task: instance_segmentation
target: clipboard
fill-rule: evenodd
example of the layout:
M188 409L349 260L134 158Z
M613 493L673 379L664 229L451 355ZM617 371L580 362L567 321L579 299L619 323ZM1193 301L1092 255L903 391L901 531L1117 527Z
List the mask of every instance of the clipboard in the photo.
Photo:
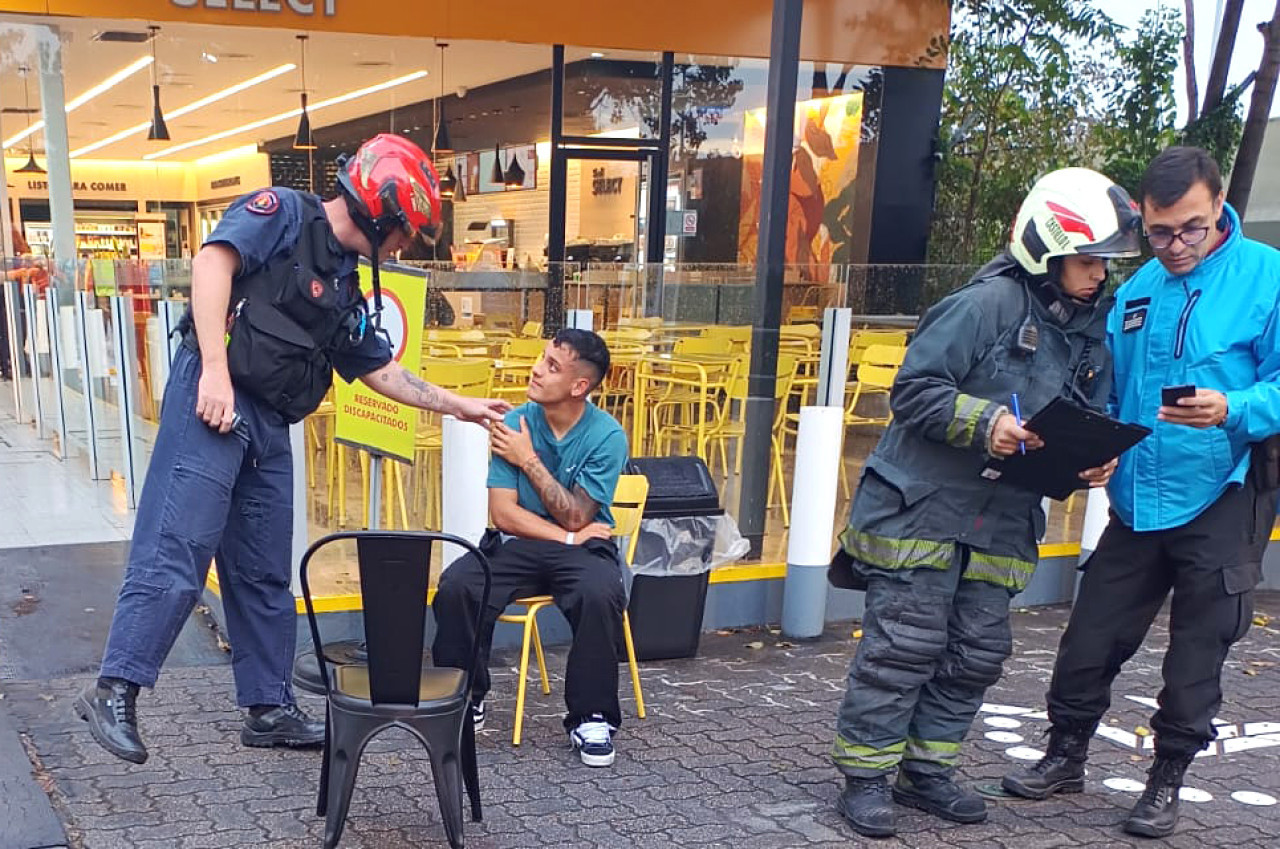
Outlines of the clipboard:
M1019 486L1059 500L1067 499L1073 491L1088 487L1079 477L1079 472L1100 466L1132 447L1153 431L1145 426L1123 423L1061 397L1056 397L1024 424L1025 428L1038 434L1046 445L1039 449L988 461L980 474L985 479Z

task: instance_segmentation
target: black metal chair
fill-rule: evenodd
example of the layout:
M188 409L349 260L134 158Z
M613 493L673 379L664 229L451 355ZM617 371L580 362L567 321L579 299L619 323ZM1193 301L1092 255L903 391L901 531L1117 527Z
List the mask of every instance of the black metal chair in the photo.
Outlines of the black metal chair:
M327 535L308 547L300 566L300 581L316 658L326 661L314 664L327 699L326 736L316 814L326 817L324 849L336 848L344 828L361 756L370 738L390 727L404 728L420 740L428 751L448 844L456 849L463 846L463 789L469 797L473 822L482 820L469 693L480 645L472 645L470 665L465 669L424 667L423 656L431 552L434 541L455 543L477 556L484 573L484 588L476 614L478 620L488 603L491 575L488 561L475 545L455 536L436 532L352 531ZM312 599L308 575L309 562L318 550L341 540L356 540L363 611L363 646L367 659L361 663L348 657L337 663L322 641Z

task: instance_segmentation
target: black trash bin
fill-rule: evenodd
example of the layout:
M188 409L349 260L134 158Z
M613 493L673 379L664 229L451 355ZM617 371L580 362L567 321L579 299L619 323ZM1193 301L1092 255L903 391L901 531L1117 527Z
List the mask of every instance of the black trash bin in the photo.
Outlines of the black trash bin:
M628 608L636 654L639 661L693 657L698 651L717 523L723 514L715 485L704 462L697 457L635 458L628 463L627 473L646 475L650 486L636 547L635 564L661 564L659 569L635 573L631 585Z

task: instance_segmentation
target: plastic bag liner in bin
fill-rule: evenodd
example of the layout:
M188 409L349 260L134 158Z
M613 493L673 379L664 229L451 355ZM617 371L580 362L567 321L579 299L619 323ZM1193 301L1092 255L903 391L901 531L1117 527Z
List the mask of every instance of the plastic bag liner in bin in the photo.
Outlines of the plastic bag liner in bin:
M636 548L628 607L637 658L647 660L695 656L699 642L710 569L744 556L748 545L733 521L719 506L719 497L705 464L698 457L672 457L668 458L639 458L629 462L627 473L643 474L649 479L650 487Z
M746 554L750 544L740 533L735 520L721 511L718 515L691 515L642 519L632 570L635 576L697 575L736 562Z

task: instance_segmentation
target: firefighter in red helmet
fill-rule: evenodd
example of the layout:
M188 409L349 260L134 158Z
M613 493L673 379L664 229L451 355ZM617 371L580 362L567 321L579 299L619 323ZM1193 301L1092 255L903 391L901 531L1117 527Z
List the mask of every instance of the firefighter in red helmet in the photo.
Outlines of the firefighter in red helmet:
M121 759L141 764L149 755L138 730L136 699L139 687L154 687L161 666L201 594L210 562L216 560L232 650L237 703L247 711L240 739L246 746L320 746L325 727L297 707L290 685L296 633L295 601L291 590L293 473L288 426L314 411L330 387L334 371L400 403L480 422L499 420L510 405L500 401L461 397L426 383L394 361L389 341L371 320L356 274L360 255L374 267L418 233L434 236L440 225L441 209L437 177L426 155L408 140L380 134L340 163L339 195L328 200L287 188L265 188L243 196L230 207L192 262L191 306L180 327L183 338L173 361L152 457L137 510L132 547L99 674L75 702L97 743Z

